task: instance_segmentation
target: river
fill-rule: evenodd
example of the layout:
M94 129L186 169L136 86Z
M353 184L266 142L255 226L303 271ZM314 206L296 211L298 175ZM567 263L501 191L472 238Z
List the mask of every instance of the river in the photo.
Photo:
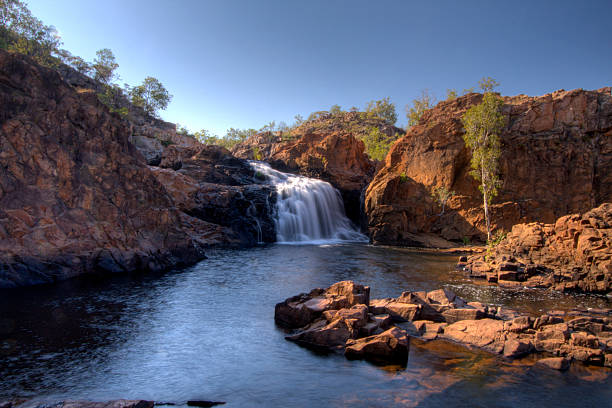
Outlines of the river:
M271 245L243 250L209 250L209 258L188 269L153 275L136 274L99 278L82 277L54 285L0 291L0 397L31 397L37 400L138 398L181 403L191 399L225 400L228 407L380 406L467 407L611 406L612 382L609 369L586 368L576 363L565 373L537 368L443 342L423 343L412 339L408 367L378 367L363 361L349 361L340 355L320 355L285 340L283 331L274 326L274 304L290 296L348 278L371 286L372 298L400 295L402 291L447 287L467 299L506 305L535 314L546 309L566 309L578 306L611 306L604 297L571 296L536 290L513 291L471 282L453 268L456 256L355 244L321 245Z

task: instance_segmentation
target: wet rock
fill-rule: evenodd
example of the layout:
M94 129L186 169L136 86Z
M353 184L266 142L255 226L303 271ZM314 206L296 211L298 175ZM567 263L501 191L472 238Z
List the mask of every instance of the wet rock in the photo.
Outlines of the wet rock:
M544 358L537 361L536 364L537 366L544 367L556 370L563 371L567 370L570 366L570 362L568 359L561 357L554 357L552 358Z
M406 365L408 357L409 344L406 332L396 327L393 327L383 333L355 340L350 340L346 343L345 356L350 359L366 359L375 362L387 363L391 362Z
M198 400L191 400L187 401L187 406L206 407L211 407L219 405L224 405L225 403L226 402L218 401Z

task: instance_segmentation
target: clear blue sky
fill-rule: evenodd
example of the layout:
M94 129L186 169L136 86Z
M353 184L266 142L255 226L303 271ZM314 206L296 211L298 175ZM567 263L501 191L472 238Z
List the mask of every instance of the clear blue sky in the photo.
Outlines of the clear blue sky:
M612 0L483 1L265 0L163 0L72 0L28 0L29 7L36 16L59 29L66 49L91 61L97 49L108 47L116 54L122 81L134 85L149 75L158 78L175 97L163 115L164 119L185 125L193 131L205 128L222 135L228 127L260 127L272 120L291 123L295 114L304 115L338 104L347 109L353 106L362 107L370 100L389 96L397 107L401 125L405 124L404 107L427 88L441 99L448 88L462 89L474 86L482 76L491 76L501 83L500 91L507 96L522 93L538 95L559 89L593 89L612 85Z

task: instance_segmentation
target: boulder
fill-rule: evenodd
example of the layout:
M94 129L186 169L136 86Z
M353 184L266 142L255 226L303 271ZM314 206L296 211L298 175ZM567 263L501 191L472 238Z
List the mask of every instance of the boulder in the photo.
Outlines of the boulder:
M547 358L539 359L536 363L537 366L544 367L556 370L563 371L567 370L570 366L570 362L568 359L561 357L553 357L551 358Z
M505 336L503 331L504 327L504 322L497 320L487 318L479 320L463 320L449 325L444 328L443 338L468 346L472 346L486 350L496 354L501 353L504 349Z
M378 363L394 363L406 365L407 363L409 348L409 342L406 332L394 326L383 333L355 340L350 340L346 343L345 356L350 359L364 359Z
M302 294L289 298L275 306L275 321L279 326L290 329L303 327L311 323L316 319L322 316L323 312L351 307L358 304L367 305L369 302L369 287L356 284L352 281L342 281L335 284L326 289L315 289L307 294Z

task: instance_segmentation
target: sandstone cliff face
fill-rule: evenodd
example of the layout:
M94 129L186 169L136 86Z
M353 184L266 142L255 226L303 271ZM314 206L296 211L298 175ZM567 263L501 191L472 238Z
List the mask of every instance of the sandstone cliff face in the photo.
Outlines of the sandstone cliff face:
M0 287L49 282L92 271L113 272L132 270L158 270L193 262L204 256L195 241L182 228L181 215L174 207L171 199L129 142L130 129L116 116L109 113L91 93L78 93L54 71L38 66L25 57L0 51L0 239Z
M534 221L551 222L565 214L585 211L607 201L612 201L612 100L609 87L594 91L559 91L539 97L517 96L504 98L503 112L507 117L507 126L502 135L502 155L500 161L502 184L499 196L495 199L492 212L493 228L509 231L514 224ZM392 148L386 158L384 166L376 175L367 190L365 204L371 238L374 243L423 246L445 246L451 244L442 240L460 240L465 237L482 240L486 238L481 198L477 183L470 175L470 154L463 142L462 114L471 106L481 102L482 94L469 94L454 100L442 102L424 114L420 124L413 127ZM430 194L439 186L456 192L443 213Z
M485 255L475 255L467 258L463 266L472 276L486 279L507 286L523 286L547 288L564 291L577 291L606 293L612 291L612 203L606 203L583 214L574 214L561 217L553 224L533 223L515 225L505 239Z

